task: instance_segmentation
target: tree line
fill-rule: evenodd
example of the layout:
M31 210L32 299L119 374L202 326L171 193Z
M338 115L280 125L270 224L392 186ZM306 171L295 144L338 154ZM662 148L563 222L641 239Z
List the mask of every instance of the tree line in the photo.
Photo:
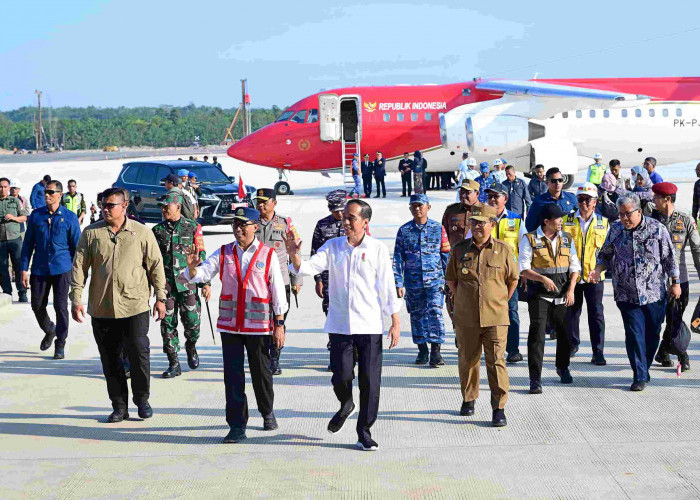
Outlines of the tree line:
M62 144L65 149L101 149L107 146L119 146L181 147L191 145L197 135L201 144L217 144L221 142L236 112L236 107L228 109L190 104L182 107L170 106L126 108L97 108L92 106L83 108L65 107L51 108L50 117L47 109L42 110L43 126L47 139L51 139L54 145ZM35 149L34 123L37 107L23 107L18 109L0 113L0 149ZM270 108L255 108L251 110L251 129L256 130L274 121L282 113L282 108L274 105ZM235 138L242 137L242 117L240 113L232 133Z

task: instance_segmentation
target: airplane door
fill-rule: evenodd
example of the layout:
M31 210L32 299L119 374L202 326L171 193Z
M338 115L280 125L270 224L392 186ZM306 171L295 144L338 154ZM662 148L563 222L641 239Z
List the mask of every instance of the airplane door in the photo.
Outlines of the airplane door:
M323 141L339 141L341 136L340 107L340 100L338 96L334 94L327 94L323 95L319 95L319 109L320 139Z

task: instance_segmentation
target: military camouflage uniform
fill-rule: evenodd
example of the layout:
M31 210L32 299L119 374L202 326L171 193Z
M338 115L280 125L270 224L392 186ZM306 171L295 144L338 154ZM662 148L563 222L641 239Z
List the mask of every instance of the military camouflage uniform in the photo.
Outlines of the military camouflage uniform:
M178 323L177 314L179 309L180 315L184 328L184 335L188 342L194 346L200 336L201 306L196 284L177 278L183 270L187 268L187 251L199 238L199 227L194 221L182 216L178 222L165 221L152 228L162 254L166 278L166 315L161 324L161 333L163 340L163 351L167 354L178 353L180 348L177 330ZM206 260L206 253L201 242L196 246L200 250L199 255L202 260Z
M412 335L414 344L437 343L444 343L445 329L442 311L444 300L443 291L445 284L444 278L445 268L449 257L450 247L445 229L441 224L429 218L426 224L418 225L413 220L401 226L396 237L393 266L396 286L405 289L405 295L407 310L410 314Z

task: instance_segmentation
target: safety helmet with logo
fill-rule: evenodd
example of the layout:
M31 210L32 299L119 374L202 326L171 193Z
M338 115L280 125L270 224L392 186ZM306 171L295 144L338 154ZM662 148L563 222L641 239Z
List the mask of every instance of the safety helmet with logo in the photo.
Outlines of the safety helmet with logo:
M476 159L470 157L467 161L467 165L470 166L476 166L477 164Z
M596 153L593 155L593 159L596 160L602 159L602 155L600 153Z
M493 164L495 166L499 166L503 164L502 160L500 159L496 159Z
M21 189L22 186L19 180L15 178L10 178L9 181L9 186L10 188L14 188Z
M589 196L593 198L598 198L598 189L594 184L590 182L586 182L577 188L577 196L584 195Z

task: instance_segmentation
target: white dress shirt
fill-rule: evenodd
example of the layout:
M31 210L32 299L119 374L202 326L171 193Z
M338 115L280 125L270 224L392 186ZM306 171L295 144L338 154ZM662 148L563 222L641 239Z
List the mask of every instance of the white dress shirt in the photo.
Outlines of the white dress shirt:
M586 222L581 215L580 210L577 210L575 215L579 220L581 228L583 239L585 242L586 235L592 221L596 219L596 215L594 211Z
M519 268L521 273L525 270L531 269L532 253L532 247L527 237L523 237L520 241L519 248ZM576 248L572 237L571 237L570 248L569 274L581 271L581 265L576 252ZM553 256L556 260L558 244L558 241L560 233L558 232L552 239L546 238L550 241L553 251ZM542 297L542 299L555 302L553 304L561 304L565 302L565 297L554 299ZM542 237L546 237L543 232L541 227L538 227L536 234L536 239L540 241Z
M329 270L329 309L324 329L327 333L346 334L382 334L384 330L382 318L399 312L401 303L397 297L391 258L385 245L367 234L357 247L350 246L345 236L334 238L328 241L308 260L302 261L298 271L292 264L288 265L291 273L312 276Z
M283 315L288 309L288 305L284 282L280 267L279 261L274 254L270 262L270 276L271 300L273 311L275 315ZM181 273L185 279L194 283L203 283L211 281L212 278L219 276L220 270L220 259L221 248L219 248L197 267L197 272L194 277L190 277L189 268L185 268ZM236 243L234 244L241 267L241 275L245 276L248 267L257 249L261 243L256 237L253 242L245 251ZM218 331L226 333L232 333L228 330L224 330L218 329ZM247 333L254 336L257 332Z

